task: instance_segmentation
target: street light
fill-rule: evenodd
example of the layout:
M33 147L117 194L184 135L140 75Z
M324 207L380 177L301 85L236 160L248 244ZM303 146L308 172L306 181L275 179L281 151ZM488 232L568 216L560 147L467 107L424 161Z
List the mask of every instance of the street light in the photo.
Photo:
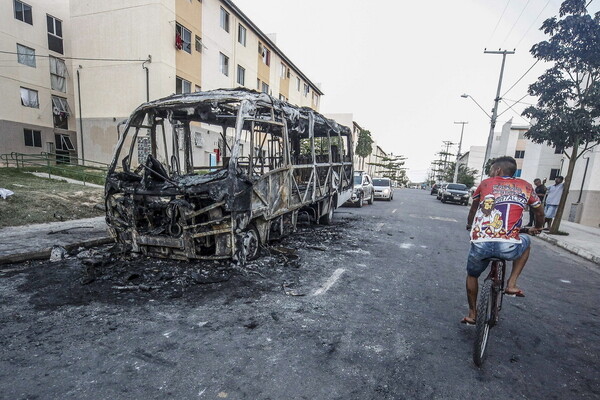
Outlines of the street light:
M491 119L491 117L475 99L471 96L467 94L462 94L461 97L464 98L470 98L488 117L489 118Z

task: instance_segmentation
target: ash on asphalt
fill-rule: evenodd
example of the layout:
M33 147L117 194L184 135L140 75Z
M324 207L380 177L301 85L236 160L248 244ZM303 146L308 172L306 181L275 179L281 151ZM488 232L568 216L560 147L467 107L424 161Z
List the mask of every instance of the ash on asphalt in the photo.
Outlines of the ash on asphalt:
M150 299L167 301L174 298L197 299L214 291L230 291L238 298L257 298L270 291L280 291L284 295L304 295L298 288L302 279L306 279L317 272L311 270L311 258L321 253L359 246L345 227L361 217L350 215L335 220L333 225L299 225L296 232L261 249L261 257L241 267L230 260L220 261L196 261L190 262L146 257L133 253L120 253L117 247L109 245L82 251L74 251L63 260L55 262L42 261L25 263L16 268L5 270L4 276L26 273L27 280L19 287L19 291L31 293L31 301L36 309L50 309L65 305L85 305L93 302L118 303L146 302Z

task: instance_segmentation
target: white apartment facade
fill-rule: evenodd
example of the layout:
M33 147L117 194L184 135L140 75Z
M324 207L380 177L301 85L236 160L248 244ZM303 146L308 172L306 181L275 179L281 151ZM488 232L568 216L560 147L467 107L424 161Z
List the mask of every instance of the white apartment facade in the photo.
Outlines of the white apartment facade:
M16 52L17 38L31 38L20 44L35 49L38 55L55 54L47 49L45 24L35 24L52 12L63 24L64 50L67 75L67 93L56 93L51 89L48 65L41 69L5 68L7 72L0 75L0 90L17 92L24 85L38 91L40 102L48 103L52 94L63 96L69 104L69 135L79 154L89 160L110 161L117 138L117 124L127 118L135 108L146 101L161 98L172 94L241 86L265 92L294 104L318 110L322 91L230 0L105 0L101 1L29 0L27 5L33 9L34 30L31 25L15 18L14 5L21 1L9 0L0 4L0 49ZM42 142L50 141L54 129L51 114L41 118L42 109L33 110L24 108L17 98L16 104L4 109L0 115L0 126L10 126L11 138L23 124L35 125L42 133ZM214 163L218 158L219 136L198 126L194 164ZM17 147L11 145L0 149L0 153L15 151L27 153L39 152L41 148ZM17 54L12 54L13 61L17 67ZM35 37L28 32L35 31Z
M3 94L2 105L0 109L0 154L15 152L31 153L50 152L58 155L57 161L67 162L77 155L76 149L77 145L74 99L73 73L68 58L72 55L71 38L73 33L69 17L68 2L57 0L51 0L30 2L11 0L0 2L0 51L0 90Z

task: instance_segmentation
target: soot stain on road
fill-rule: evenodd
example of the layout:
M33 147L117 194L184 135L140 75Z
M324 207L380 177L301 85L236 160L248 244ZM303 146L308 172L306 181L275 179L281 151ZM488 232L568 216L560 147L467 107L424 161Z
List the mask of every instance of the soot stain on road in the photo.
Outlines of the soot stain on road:
M262 250L262 257L241 267L230 261L206 261L190 262L152 258L120 253L115 247L105 246L83 252L75 252L64 260L55 263L43 262L24 263L21 268L12 270L8 275L21 274L26 276L25 282L18 287L19 292L30 294L30 302L37 310L48 310L67 305L80 306L96 302L121 304L144 303L150 300L167 302L178 297L194 301L220 291L234 298L259 299L265 292L280 291L284 295L296 295L303 293L297 289L301 281L306 282L312 279L317 282L323 278L311 266L315 257L334 257L337 253L362 247L355 238L353 225L360 224L361 216L348 215L336 220L332 226L299 225L297 232Z

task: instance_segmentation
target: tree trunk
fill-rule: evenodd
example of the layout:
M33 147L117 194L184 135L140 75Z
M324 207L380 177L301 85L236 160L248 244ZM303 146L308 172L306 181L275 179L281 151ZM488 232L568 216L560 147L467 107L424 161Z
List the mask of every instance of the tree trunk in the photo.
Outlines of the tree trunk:
M560 201L555 218L553 219L551 227L549 233L555 234L559 231L560 225L562 218L564 209L566 205L567 199L574 170L577 159L578 147L579 141L575 139L569 162L568 170L564 180L563 190Z

